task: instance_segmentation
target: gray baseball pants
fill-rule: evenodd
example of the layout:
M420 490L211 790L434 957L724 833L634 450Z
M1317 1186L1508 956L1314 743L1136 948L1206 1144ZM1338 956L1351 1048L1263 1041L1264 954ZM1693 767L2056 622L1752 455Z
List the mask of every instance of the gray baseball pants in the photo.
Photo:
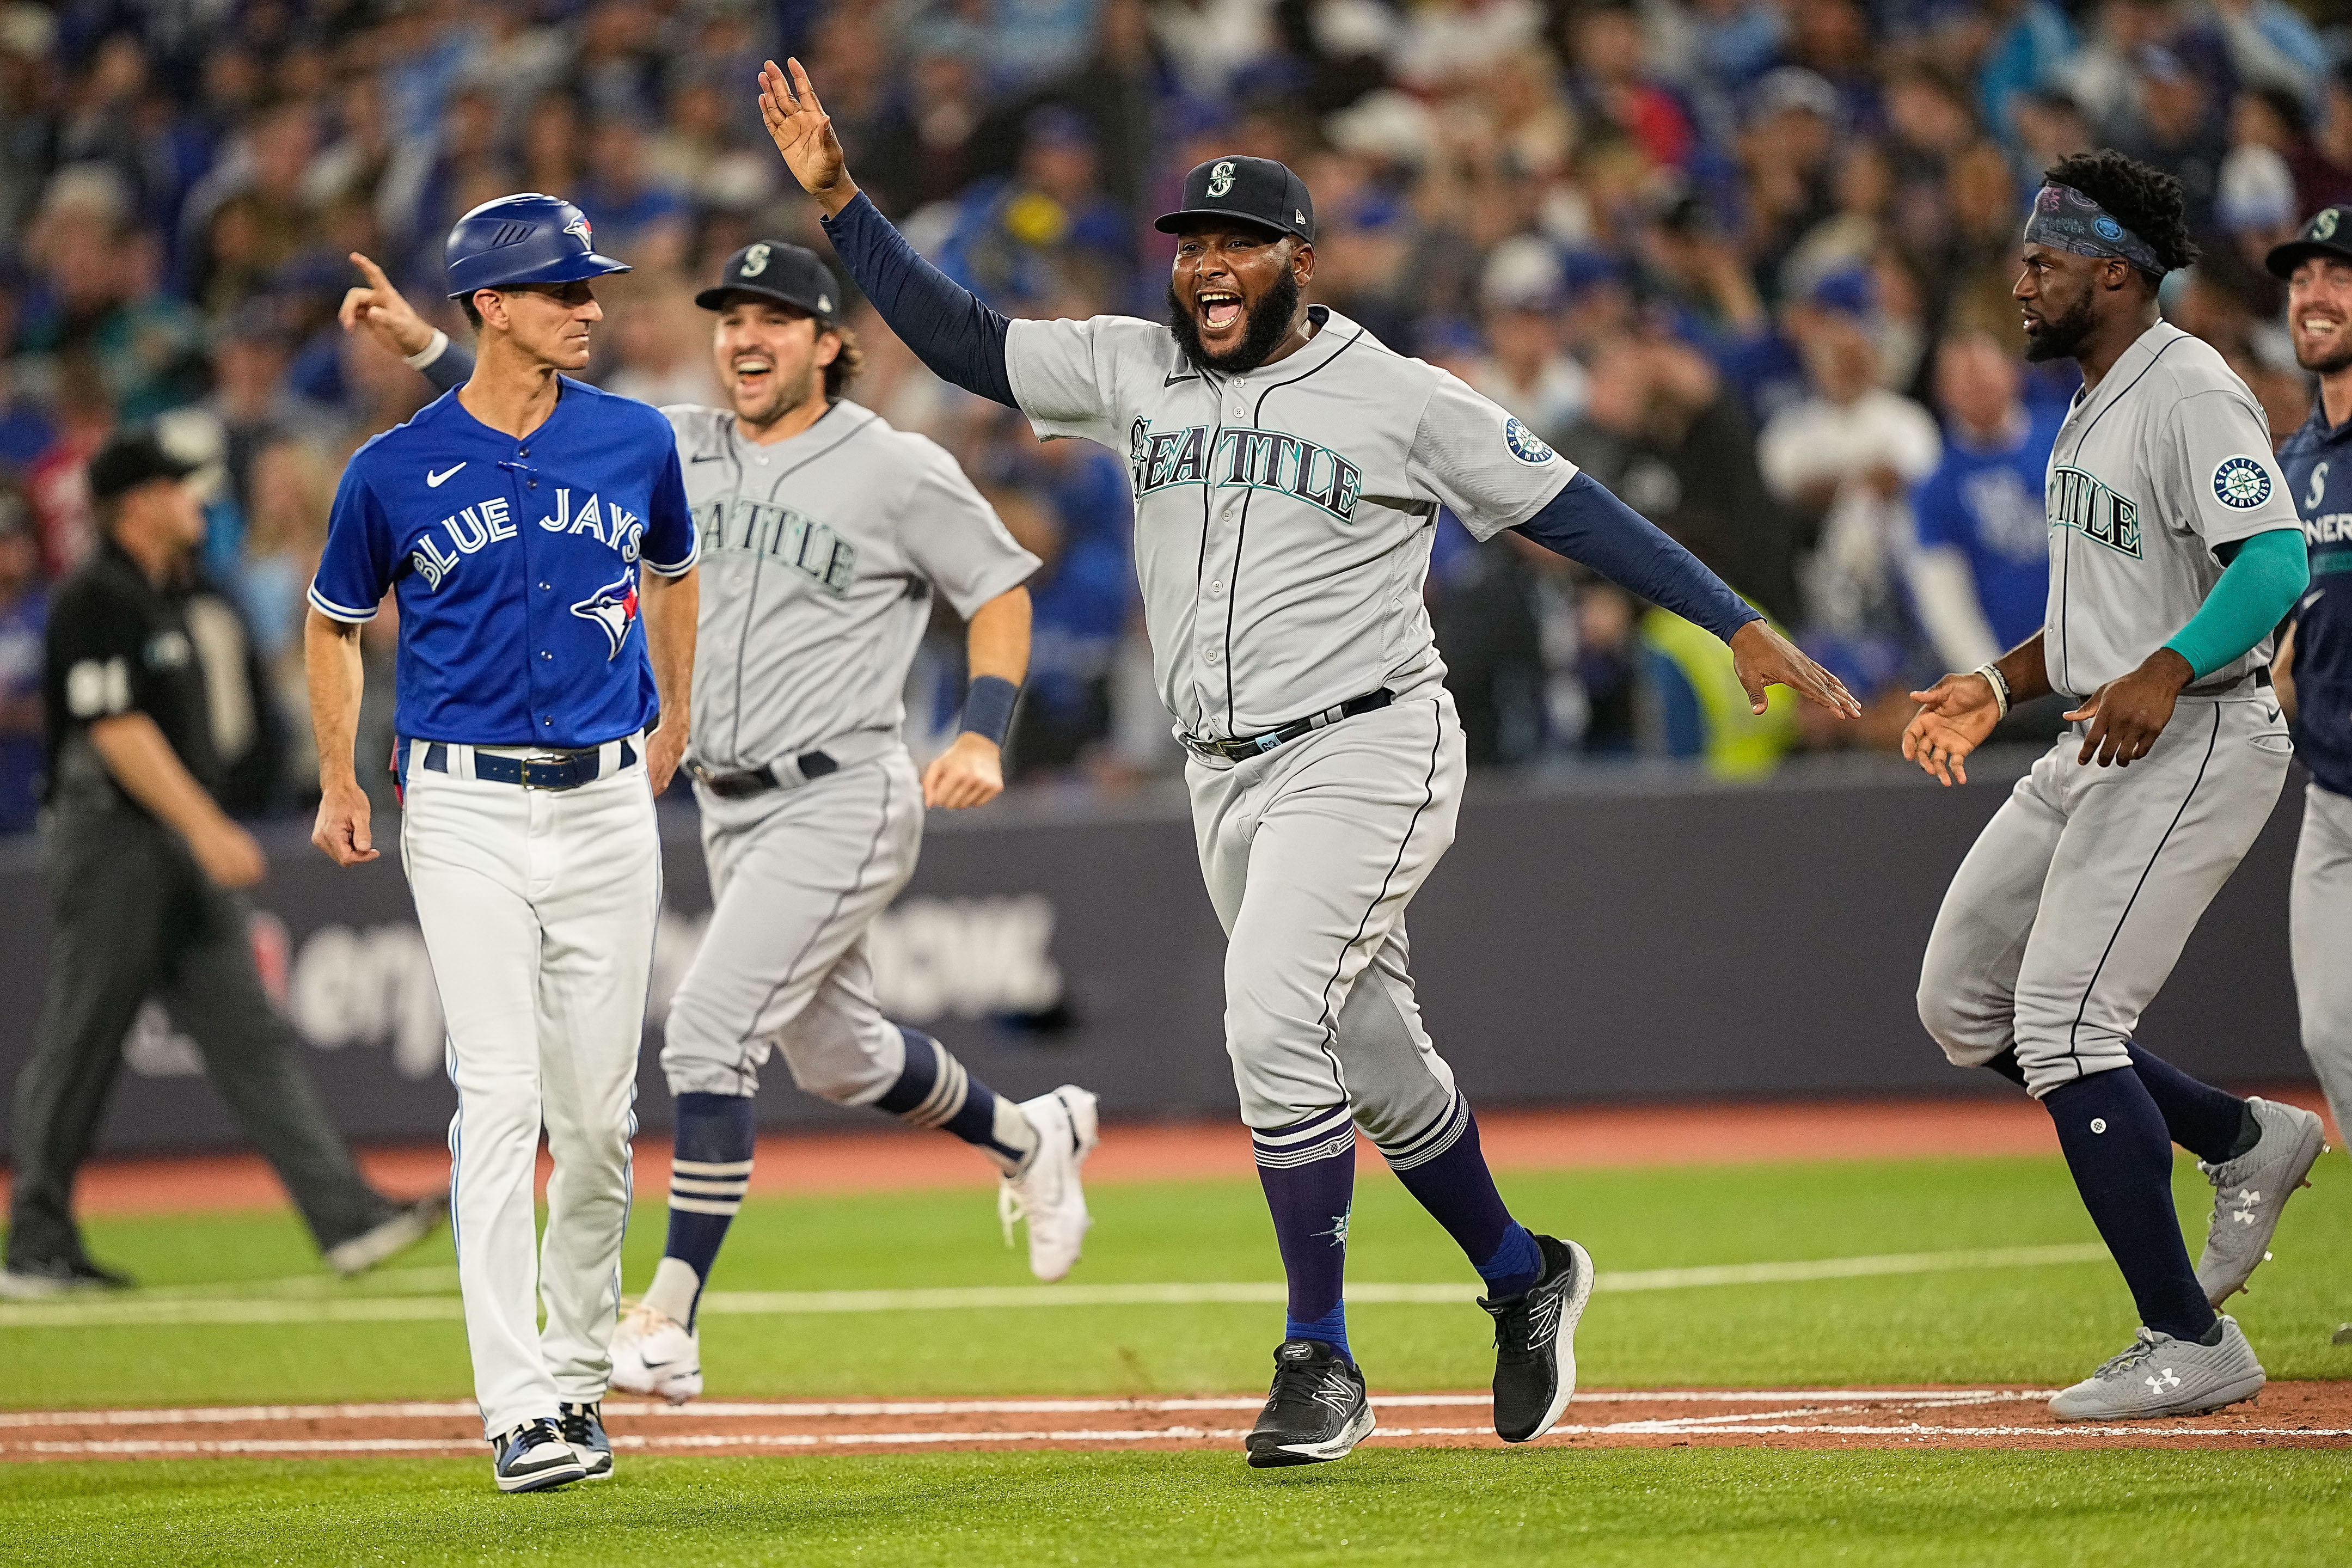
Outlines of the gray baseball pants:
M1194 758L1186 769L1200 859L1209 894L1229 939L1225 965L1226 1033L1245 1124L1261 1131L1284 1128L1343 1102L1378 1147L1425 1160L1451 1144L1421 1147L1454 1110L1454 1078L1423 1027L1409 968L1404 909L1453 840L1465 770L1464 737L1450 694L1439 688L1328 726L1248 761L1229 764Z
M2352 926L2352 800L2314 783L2306 786L2305 805L2290 892L2291 954L2300 1011L2302 1042L2325 1090L2339 1131L2352 1130L2352 966L2342 945Z
M772 1049L781 1047L794 1082L804 1091L844 1105L866 1105L885 1093L904 1071L905 1038L878 1008L870 963L868 928L905 885L917 867L924 815L920 782L907 751L894 743L887 751L808 783L730 801L697 788L715 910L701 946L670 1005L661 1060L671 1092L751 1096Z
M2197 921L2259 835L2282 789L2292 748L2274 702L2261 695L2183 699L2150 752L2126 768L2077 763L2084 726L2077 724L2034 764L1977 840L1948 889L1928 942L1916 1001L1923 1024L1956 1066L1979 1067L2011 1046L2036 1098L2081 1078L2129 1065L2128 1045L2143 1011L2168 978Z

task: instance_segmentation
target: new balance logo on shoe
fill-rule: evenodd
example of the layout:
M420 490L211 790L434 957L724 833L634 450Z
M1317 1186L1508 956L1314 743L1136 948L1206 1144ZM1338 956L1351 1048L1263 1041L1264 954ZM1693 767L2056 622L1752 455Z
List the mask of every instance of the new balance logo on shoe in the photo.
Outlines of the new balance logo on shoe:
M1356 1396L1353 1385L1342 1375L1333 1373L1327 1377L1312 1396L1315 1400L1337 1412L1344 1413L1353 1405Z
M1540 1299L1529 1312L1528 1343L1531 1349L1549 1343L1557 1333L1559 1324L1563 1298L1556 1294Z

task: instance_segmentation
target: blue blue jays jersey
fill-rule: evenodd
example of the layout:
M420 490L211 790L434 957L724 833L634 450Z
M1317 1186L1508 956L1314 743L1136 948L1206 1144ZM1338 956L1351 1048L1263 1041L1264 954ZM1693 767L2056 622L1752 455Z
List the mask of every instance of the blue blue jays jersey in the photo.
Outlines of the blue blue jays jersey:
M365 443L347 465L335 500L325 551L308 598L321 614L348 624L370 620L387 590L394 594L399 614L395 723L402 737L478 744L592 747L643 729L657 710L656 690L637 620L638 569L677 577L694 566L698 546L671 426L655 408L564 377L556 408L541 426L519 439L486 426L446 393L406 423Z
M2315 406L2308 419L2279 451L2278 459L2302 519L2309 559L2310 584L2296 608L2294 668L2297 712L2294 735L2298 755L2324 788L2352 796L2352 421L2331 430L2323 407Z

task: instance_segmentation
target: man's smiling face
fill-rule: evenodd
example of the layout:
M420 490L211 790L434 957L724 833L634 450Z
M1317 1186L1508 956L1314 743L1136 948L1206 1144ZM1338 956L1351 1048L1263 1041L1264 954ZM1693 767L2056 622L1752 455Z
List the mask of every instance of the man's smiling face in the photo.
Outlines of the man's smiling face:
M1313 275L1313 247L1306 242L1255 225L1203 223L1179 235L1169 292L1170 322L1189 357L1205 369L1221 374L1240 374L1265 363L1296 325L1300 293Z
M2326 376L2352 367L2352 262L2332 257L2314 255L2297 264L2289 281L2288 313L2291 338L2297 363L2304 370Z

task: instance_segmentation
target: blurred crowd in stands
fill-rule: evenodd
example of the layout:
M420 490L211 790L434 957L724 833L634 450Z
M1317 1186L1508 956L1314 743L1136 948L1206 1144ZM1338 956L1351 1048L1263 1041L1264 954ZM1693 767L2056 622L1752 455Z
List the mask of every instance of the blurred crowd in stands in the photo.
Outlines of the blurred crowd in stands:
M359 250L442 315L441 240L457 214L518 188L568 195L635 272L600 288L609 314L592 378L651 402L719 402L693 289L751 237L824 240L761 129L752 83L763 57L806 62L865 186L928 255L1010 314L1162 313L1170 241L1149 227L1194 162L1232 152L1283 158L1309 182L1319 216L1315 297L1475 384L1701 555L1871 700L1861 725L1816 725L1788 703L1752 719L1713 639L1508 536L1483 547L1443 517L1426 595L1480 763L1659 754L1753 773L1794 747L1892 743L1922 679L1977 663L2038 626L2043 594L2042 468L2074 369L2025 364L2010 293L2023 210L2043 166L2068 152L2112 144L2180 174L2206 259L2166 285L2171 319L2219 345L2286 433L2307 407L2262 255L2315 209L2352 194L2352 43L2280 0L70 0L0 5L0 832L27 826L36 796L43 590L93 546L82 462L118 422L153 419L174 447L213 465L204 650L237 810L299 810L314 783L299 660L302 602L342 459L425 400L422 378L333 316ZM1019 417L939 384L866 311L856 318L868 365L852 396L949 446L1038 554L1036 657L1012 759L1019 779L1112 789L1176 763L1139 647L1124 461L1091 446L1035 442ZM949 723L961 681L951 637L918 676L915 730ZM389 669L371 681L370 745L388 746Z

